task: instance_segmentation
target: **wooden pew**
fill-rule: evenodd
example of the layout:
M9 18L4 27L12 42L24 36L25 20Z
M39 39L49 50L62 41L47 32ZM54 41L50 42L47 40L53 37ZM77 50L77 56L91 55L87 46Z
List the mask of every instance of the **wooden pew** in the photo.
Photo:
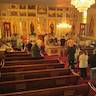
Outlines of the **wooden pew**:
M79 85L65 86L61 87L49 88L37 90L30 90L19 92L9 93L5 94L1 94L0 96L88 96L88 84L77 84Z
M96 87L91 83L93 82L88 82L89 88L89 92L88 96L95 96L96 94Z
M27 56L32 55L28 53L24 53L16 54L7 54L5 53L6 58L7 57L11 57L22 56Z
M38 70L28 71L14 72L1 73L1 80L0 81L7 81L11 80L24 79L30 79L37 78L46 77L59 76L68 75L72 74L70 70L71 69L63 68L58 68L54 69L50 69Z
M54 64L38 64L26 65L28 64L24 65L17 65L9 66L5 66L1 69L1 73L5 73L4 72L6 73L8 72L12 72L19 71L17 72L23 71L36 70L50 69L57 68L64 68L64 64L52 63Z
M38 64L51 63L59 63L59 60L55 59L38 59L40 60L36 59L38 60L22 60L10 61L5 61L5 62L6 67L8 65L20 65L24 64L22 65L27 64L32 64L30 63L34 64L36 64L40 63Z
M23 56L15 56L9 57L5 57L5 61L9 61L20 60L28 60L35 59L31 57L33 56L27 54ZM39 59L39 58L38 57L38 59ZM40 59L41 59L41 58L40 57ZM42 59L43 59L43 58L42 57Z
M35 59L43 59L43 57L33 58L31 54L27 53L28 52L24 53L20 52L19 54L19 51L17 55L14 51L13 55L12 53L10 54L6 54L5 52L5 60L8 61L21 60L25 60L23 59L27 60L26 59L28 60Z
M11 55L8 56L7 54L7 57L5 53L5 61L9 61L22 60L29 60L34 59L32 60L37 59L43 59L44 57L33 58L31 54L26 54L28 53L24 54Z
M13 56L25 54L29 54L26 52L15 51L13 52L5 52L5 55L8 56Z
M14 57L26 56L30 56L32 55L28 53L20 54L6 54L5 52L5 57L11 58Z
M27 90L33 90L42 89L56 87L63 86L74 85L78 84L80 76L79 78L79 76L71 75L66 75L64 76L49 77L39 78L32 79L20 80L8 81L0 82L0 89L1 93L16 92Z

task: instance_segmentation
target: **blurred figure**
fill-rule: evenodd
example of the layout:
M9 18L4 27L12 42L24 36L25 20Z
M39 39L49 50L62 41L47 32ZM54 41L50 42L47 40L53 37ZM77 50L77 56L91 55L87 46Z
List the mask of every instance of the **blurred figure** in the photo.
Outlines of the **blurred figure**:
M80 72L81 78L82 76L85 80L87 76L87 72L88 62L88 55L87 51L83 50L81 52L80 50L79 60L79 64Z
M45 47L44 42L42 37L38 36L36 42L39 48L40 48L41 54L43 57L45 53Z
M90 57L89 55L89 64L90 68L96 67L96 49L95 50L94 48L93 53Z
M29 41L26 45L26 47L29 53L31 52L32 45L32 41Z
M40 49L37 44L36 41L32 41L32 45L31 52L33 58L41 58L42 57L41 54Z
M66 54L66 50L65 45L66 39L65 41L64 35L60 40L60 45L62 48L61 52L61 56L67 55Z
M93 73L94 75L94 70L96 70L96 48L95 50L94 48L93 53L90 57L89 55L89 61L90 73L90 79L93 80L94 78Z
M78 64L78 59L80 52L81 51L79 47L77 45L75 53L75 63Z
M65 41L64 35L60 40L60 44L63 48L65 45L66 39Z
M12 46L10 42L3 42L0 48L0 51L4 51L11 52L15 50L13 49Z
M69 68L70 66L73 70L75 67L75 53L76 49L74 45L72 46L68 46L67 51L68 58Z
M23 45L22 40L19 35L17 38L17 48L15 48L19 51L20 51L24 48L22 47Z
M13 47L14 51L17 47L17 34L13 34L11 38L12 49Z

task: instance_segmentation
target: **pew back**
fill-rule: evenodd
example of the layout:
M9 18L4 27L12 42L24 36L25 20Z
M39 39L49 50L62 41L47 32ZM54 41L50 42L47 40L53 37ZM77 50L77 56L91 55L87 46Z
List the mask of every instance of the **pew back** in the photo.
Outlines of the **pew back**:
M46 77L59 76L68 75L72 74L70 70L71 69L63 68L57 68L55 69L49 69L39 70L27 71L23 71L19 72L21 71L17 72L13 72L1 73L1 80L0 81L7 81L11 80L24 79L37 78Z
M0 89L1 93L11 92L15 92L27 90L35 90L40 89L51 88L55 87L64 86L74 85L78 84L80 76L79 78L79 76L71 75L65 75L67 76L62 76L50 77L38 78L30 79L18 80L10 81L0 82Z
M88 96L88 84L81 84L79 85L65 86L61 87L49 88L37 90L32 90L34 91L31 90L29 91L17 92L5 94L1 94L1 96Z

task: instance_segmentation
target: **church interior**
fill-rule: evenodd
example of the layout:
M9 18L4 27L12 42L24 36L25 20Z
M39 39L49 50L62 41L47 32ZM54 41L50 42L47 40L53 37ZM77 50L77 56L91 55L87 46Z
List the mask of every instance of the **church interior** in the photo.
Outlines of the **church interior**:
M0 0L0 96L96 96L96 21L95 23L96 17L96 0Z

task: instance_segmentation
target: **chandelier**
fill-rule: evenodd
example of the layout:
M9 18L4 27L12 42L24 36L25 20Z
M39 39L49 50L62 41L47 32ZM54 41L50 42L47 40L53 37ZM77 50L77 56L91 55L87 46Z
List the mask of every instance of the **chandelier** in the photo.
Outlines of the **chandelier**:
M74 7L75 5L75 9L76 7L79 12L84 12L88 10L88 8L91 8L89 7L95 3L95 0L71 0L71 3Z

